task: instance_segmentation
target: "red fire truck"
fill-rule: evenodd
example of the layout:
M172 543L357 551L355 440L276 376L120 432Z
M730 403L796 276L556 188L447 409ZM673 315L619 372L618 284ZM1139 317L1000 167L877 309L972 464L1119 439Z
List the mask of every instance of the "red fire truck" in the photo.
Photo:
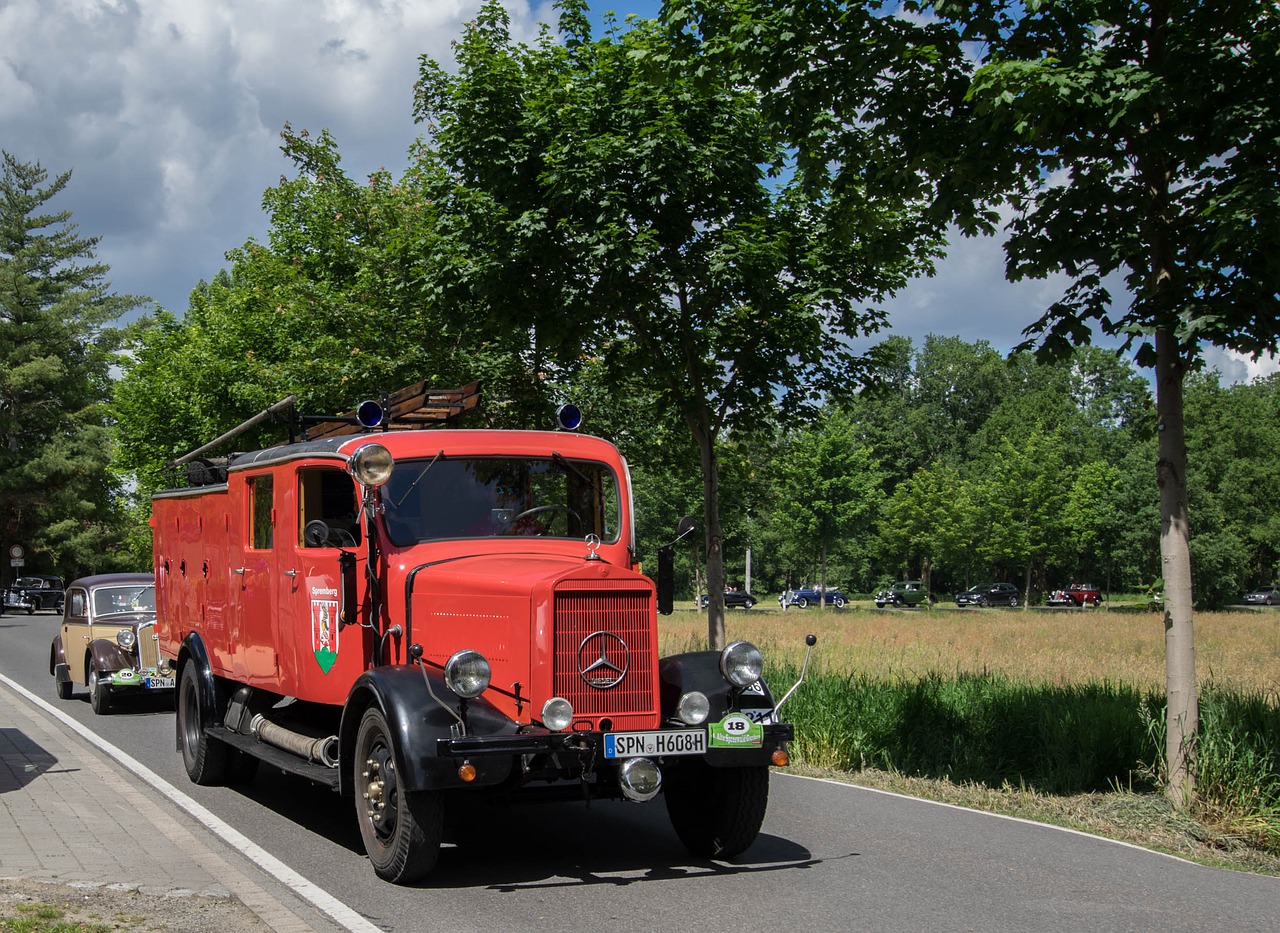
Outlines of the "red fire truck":
M160 651L177 669L177 745L191 780L204 785L250 780L262 761L352 796L365 848L379 877L404 884L423 877L436 864L450 795L490 795L507 799L652 799L662 794L678 837L694 854L731 857L754 842L766 813L769 765L786 765L792 730L761 677L762 653L749 643L658 658L657 610L671 611L671 547L660 550L657 584L639 572L628 466L611 443L571 432L425 428L473 405L474 387L435 395L418 386L269 448L209 459L187 455L184 481L154 496L152 521Z

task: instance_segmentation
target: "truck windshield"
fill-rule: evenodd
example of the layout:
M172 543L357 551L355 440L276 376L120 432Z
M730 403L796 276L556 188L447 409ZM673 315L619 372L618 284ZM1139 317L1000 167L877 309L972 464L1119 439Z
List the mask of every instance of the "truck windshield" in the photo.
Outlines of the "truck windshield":
M618 483L612 468L600 462L573 460L554 455L545 458L443 457L398 462L382 493L386 528L391 541L399 547L438 539L510 536L536 536L579 539L594 533L605 543L618 541L620 518Z

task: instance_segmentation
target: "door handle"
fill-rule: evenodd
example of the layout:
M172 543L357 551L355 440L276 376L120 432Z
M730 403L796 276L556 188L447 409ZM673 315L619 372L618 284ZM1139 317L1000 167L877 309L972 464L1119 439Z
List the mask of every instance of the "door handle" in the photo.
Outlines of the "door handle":
M295 569L292 569L284 571L284 575L292 578L296 578L298 571Z
M242 575L245 573L246 569L245 567L241 567L233 569L233 572L237 574Z

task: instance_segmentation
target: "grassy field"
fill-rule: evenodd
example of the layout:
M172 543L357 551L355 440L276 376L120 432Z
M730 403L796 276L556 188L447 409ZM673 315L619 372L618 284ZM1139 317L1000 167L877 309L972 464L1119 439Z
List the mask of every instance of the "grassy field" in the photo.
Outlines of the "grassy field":
M764 649L772 685L785 689L797 674L808 632L819 637L807 685L791 700L786 717L796 724L795 770L1070 826L1225 867L1280 875L1280 612L1204 613L1196 616L1197 672L1202 687L1198 802L1191 812L1174 812L1158 789L1163 745L1164 623L1159 613L1097 610L966 610L942 607L931 610L731 611L726 618L727 638L752 640ZM706 642L706 615L687 606L659 622L662 653L700 649Z
M1139 689L1165 689L1163 616L1158 613L1085 610L958 609L941 607L930 610L729 610L726 619L727 638L753 641L772 659L801 660L806 633L819 637L813 663L819 671L869 675L881 679L917 679L928 674L999 673L1029 684L1065 685L1102 682L1120 683ZM1280 610L1196 614L1197 677L1202 685L1276 695L1280 692ZM693 611L691 602L659 622L661 648L664 654L706 644L706 613Z

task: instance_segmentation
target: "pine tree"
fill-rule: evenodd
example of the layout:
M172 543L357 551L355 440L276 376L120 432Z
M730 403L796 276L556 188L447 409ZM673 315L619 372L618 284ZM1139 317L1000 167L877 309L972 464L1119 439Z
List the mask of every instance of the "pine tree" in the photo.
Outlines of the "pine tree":
M141 299L109 293L108 267L94 260L98 239L80 237L68 211L44 212L45 205L69 184L70 171L52 178L40 164L23 163L5 151L0 176L0 545L23 544L28 552L24 571L74 573L114 568L110 553L116 487L109 470L110 445L105 411L116 332L105 326L139 304Z

